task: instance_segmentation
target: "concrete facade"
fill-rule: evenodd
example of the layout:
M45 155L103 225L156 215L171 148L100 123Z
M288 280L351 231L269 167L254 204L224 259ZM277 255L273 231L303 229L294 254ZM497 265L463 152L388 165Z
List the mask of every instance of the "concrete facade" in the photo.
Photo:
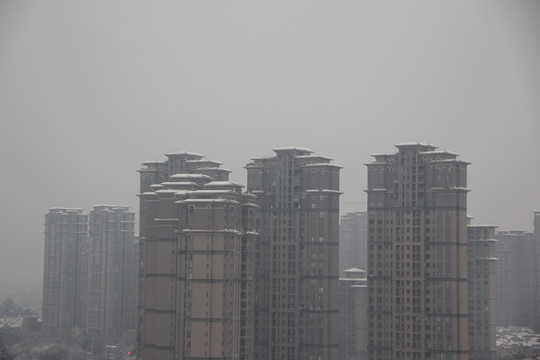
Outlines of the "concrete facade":
M469 349L469 358L477 360L494 360L496 356L496 322L497 316L496 293L496 266L498 260L495 255L495 232L496 226L490 225L469 225L467 229L468 237L468 276L467 280L468 286L468 327Z
M497 322L499 326L515 326L528 327L535 331L540 333L540 211L534 211L534 232L520 231L499 231L495 234L498 241L496 248L496 252L499 262L497 269L497 289L498 307Z
M339 360L363 360L367 359L367 339L368 335L367 324L367 305L368 295L366 271L356 268L344 269L345 276L339 279L339 322L340 326L339 333Z
M342 276L345 269L355 268L366 269L367 267L367 213L358 211L342 215L340 219L339 242L339 271Z
M253 301L254 243L258 236L255 227L257 206L252 195L242 193L242 185L227 181L229 170L219 168L220 163L203 159L202 155L190 153L167 154L169 160L159 164L160 169L148 171L148 162L141 171L141 221L144 225L140 242L142 246L139 288L140 296L138 358L156 360L171 359L253 359ZM148 176L163 182L151 185Z
M88 271L87 322L88 334L95 340L100 339L106 344L112 345L117 343L118 339L129 330L136 330L136 302L137 256L134 232L135 220L135 213L129 212L128 206L102 205L95 205L89 215Z
M373 162L367 164L368 170L368 284L369 291L368 307L368 358L372 360L405 359L435 359L468 360L467 303L467 163L457 159L458 154L445 151L437 151L434 145L417 143L403 143L396 145L398 152L389 154L375 154Z
M44 249L43 290L42 315L42 333L44 338L51 341L70 340L72 328L77 327L85 328L86 322L87 298L86 294L87 270L88 215L83 214L83 209L62 208L51 208L45 216Z
M325 156L314 155L311 150L291 147L274 149L275 157L254 158L246 167L248 174L248 192L257 196L257 201L260 206L260 217L257 224L261 236L255 247L256 260L255 277L255 352L259 360L282 359L303 360L320 359L329 360L338 358L338 293L339 177L340 167L331 163L332 159Z

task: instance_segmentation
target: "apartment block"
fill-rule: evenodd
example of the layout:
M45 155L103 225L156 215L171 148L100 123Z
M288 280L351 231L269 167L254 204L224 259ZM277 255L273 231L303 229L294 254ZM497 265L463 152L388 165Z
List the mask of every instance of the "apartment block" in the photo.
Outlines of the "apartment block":
M141 171L141 224L141 262L139 282L139 329L138 358L155 360L168 359L254 359L252 336L253 330L253 302L254 244L258 236L256 229L256 212L258 207L254 202L254 196L242 192L242 185L228 181L229 170L220 168L220 163L204 159L201 154L183 153L167 154L168 160L158 164L144 163ZM162 182L152 184L155 179Z
M345 276L339 279L339 360L367 360L367 339L368 335L367 324L367 305L368 295L366 271L356 268L350 268L343 271Z
M246 166L248 174L248 193L256 195L260 210L257 227L260 231L260 239L255 245L255 352L259 360L282 359L304 360L319 359L338 359L338 307L339 181L340 166L331 163L332 158L314 154L311 150L293 147L273 149L275 156L254 158Z
M536 311L534 312L533 319L533 323L531 327L535 332L540 333L540 210L538 210L533 212L534 218L535 249L535 277L536 281L534 282L533 287L535 290L534 306Z
M89 215L88 269L87 312L87 332L94 341L98 339L109 345L116 344L120 337L128 331L136 329L136 302L137 256L134 232L135 220L135 213L129 212L128 206L102 205L95 205Z
M355 268L366 269L367 267L367 212L356 211L342 215L340 219L339 236L339 273L342 274L345 269Z
M469 358L477 360L494 360L496 356L496 323L497 317L496 294L496 266L498 260L495 255L495 232L496 226L490 225L469 225L467 229L468 237L468 253L467 257L468 263L468 277L467 281L468 287L468 324Z
M70 339L72 330L75 326L84 328L86 324L86 314L87 254L88 228L88 216L84 214L82 209L64 208L50 208L45 216L44 247L43 291L42 314L42 333L44 338L50 341L60 341Z
M458 154L439 150L433 145L413 142L396 144L397 152L388 154L373 154L374 161L367 164L368 172L368 320L368 359L376 360L401 359L437 359L468 360L467 237L467 167L469 163L458 159Z

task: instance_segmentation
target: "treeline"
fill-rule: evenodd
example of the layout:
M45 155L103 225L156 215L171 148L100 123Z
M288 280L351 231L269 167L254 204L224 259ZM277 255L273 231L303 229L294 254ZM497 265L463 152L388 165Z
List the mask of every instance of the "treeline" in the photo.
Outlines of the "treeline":
M29 316L35 316L39 315L36 312L29 309L24 309L17 304L14 300L9 298L0 302L0 317L6 317Z

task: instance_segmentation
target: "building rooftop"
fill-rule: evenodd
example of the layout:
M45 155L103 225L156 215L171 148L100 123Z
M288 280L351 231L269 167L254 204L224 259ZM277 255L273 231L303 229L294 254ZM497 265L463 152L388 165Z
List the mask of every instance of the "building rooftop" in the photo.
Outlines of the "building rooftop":
M179 156L181 155L190 156L203 158L204 156L204 155L197 153L181 151L177 152L174 152L166 153L165 156Z
M403 147L418 147L416 146L431 148L431 149L435 149L438 147L436 146L428 143L414 142L402 142L397 144L394 146L398 148Z
M281 147L272 149L274 152L286 152L290 151L299 152L313 153L314 151L311 150L306 148L294 147Z

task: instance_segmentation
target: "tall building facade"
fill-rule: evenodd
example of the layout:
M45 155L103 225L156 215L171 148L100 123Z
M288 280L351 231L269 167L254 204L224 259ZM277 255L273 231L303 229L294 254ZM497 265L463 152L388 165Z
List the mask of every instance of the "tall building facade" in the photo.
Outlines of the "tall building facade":
M160 171L148 170L148 162L141 171L141 224L141 272L139 283L140 299L138 353L139 359L254 359L252 336L253 330L253 300L254 244L258 234L255 229L257 205L253 202L254 196L242 193L242 185L227 181L229 170L220 168L220 163L204 159L202 155L190 153L167 154L169 160L159 164ZM161 183L152 184L153 179Z
M129 330L136 330L136 298L137 258L136 258L134 229L135 223L135 213L129 212L128 206L95 205L89 215L88 269L87 324L88 334L95 340L100 339L106 344L116 344L119 338Z
M467 251L466 176L468 163L457 159L458 154L445 151L437 151L434 145L419 143L403 143L396 145L398 152L389 154L375 154L373 162L366 164L368 168L368 281L369 294L368 306L368 358L373 360L402 359L439 359L468 360L467 303Z
M367 305L368 295L366 271L356 268L352 268L344 270L345 276L339 279L339 322L340 326L339 331L339 360L367 360L367 339L368 335L367 326Z
M536 280L533 286L535 290L535 296L534 300L535 304L535 312L533 316L533 323L532 328L535 332L540 333L540 210L538 210L533 212L534 218L535 249L535 278Z
M534 299L534 285L538 280L535 273L535 234L530 232L520 231L497 231L496 234L496 256L499 260L497 266L497 301L498 305L497 318L497 326L519 326L533 328L534 326L533 322L536 305Z
M70 339L72 328L77 327L86 327L86 302L87 262L88 216L83 213L82 209L62 208L51 208L45 216L43 288L42 315L42 331L44 338L53 341L60 341Z
M339 236L339 269L340 275L346 269L354 268L367 269L367 212L356 211L358 212L352 212L342 215L340 219Z
M468 287L468 327L469 349L469 358L476 360L494 360L496 356L496 323L497 317L496 294L496 266L498 260L495 255L495 232L496 226L490 225L469 225L467 229L468 237L468 250L467 261L468 277L467 281Z
M254 158L246 167L248 174L248 192L256 195L260 210L258 223L260 238L255 247L255 352L259 360L287 359L300 360L329 360L338 358L338 290L339 180L340 166L331 163L332 159L325 156L315 155L310 150L293 147L274 149L275 156L263 158Z

